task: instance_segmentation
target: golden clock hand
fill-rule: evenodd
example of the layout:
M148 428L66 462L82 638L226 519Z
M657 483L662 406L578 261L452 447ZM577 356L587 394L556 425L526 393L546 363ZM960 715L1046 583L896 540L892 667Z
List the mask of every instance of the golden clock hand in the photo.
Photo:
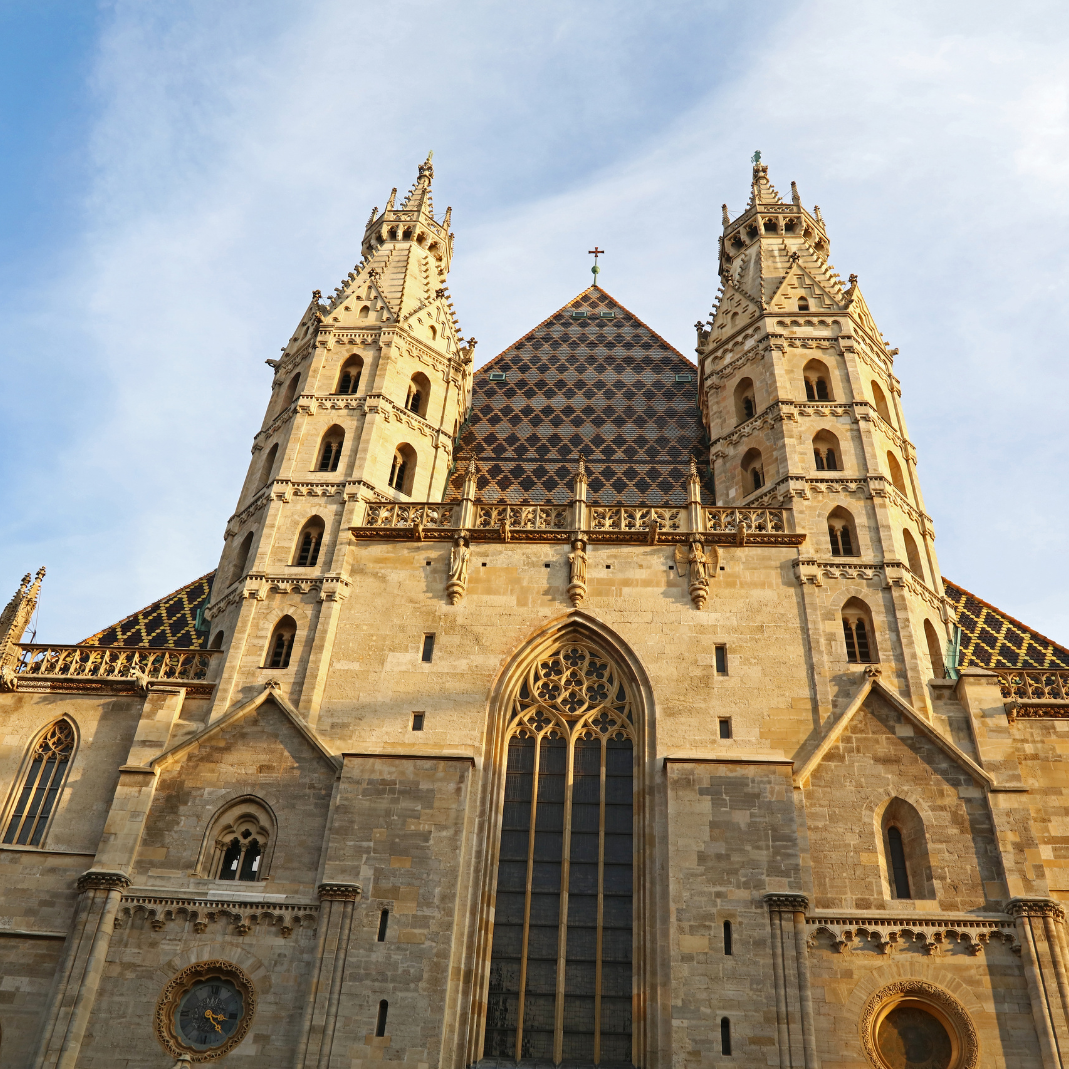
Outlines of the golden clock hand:
M221 1013L217 1015L212 1013L212 1011L205 1009L205 1016L213 1025L216 1031L221 1033L221 1028L219 1023L226 1018Z

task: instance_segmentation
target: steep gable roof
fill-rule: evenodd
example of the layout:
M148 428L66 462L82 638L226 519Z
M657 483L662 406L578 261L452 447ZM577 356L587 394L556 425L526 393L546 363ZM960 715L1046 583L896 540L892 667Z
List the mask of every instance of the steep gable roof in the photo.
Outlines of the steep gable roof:
M476 372L472 410L458 442L457 456L476 456L479 494L483 499L564 503L570 498L579 453L585 456L591 501L685 505L690 456L706 461L697 402L697 367L600 287L590 287ZM461 497L466 464L457 463L445 499Z
M114 624L84 639L79 645L146 646L172 648L204 648L208 640L208 630L196 630L197 610L208 603L215 572L213 571L193 581Z
M1069 650L943 577L945 593L953 608L962 632L958 668L1000 668L1069 669Z

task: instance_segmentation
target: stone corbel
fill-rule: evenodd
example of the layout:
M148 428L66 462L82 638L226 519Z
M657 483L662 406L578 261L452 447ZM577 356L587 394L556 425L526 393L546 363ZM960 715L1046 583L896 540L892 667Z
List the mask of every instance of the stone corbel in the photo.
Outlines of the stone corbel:
M822 586L822 579L821 568L817 559L797 558L792 563L798 583L803 586L807 585Z

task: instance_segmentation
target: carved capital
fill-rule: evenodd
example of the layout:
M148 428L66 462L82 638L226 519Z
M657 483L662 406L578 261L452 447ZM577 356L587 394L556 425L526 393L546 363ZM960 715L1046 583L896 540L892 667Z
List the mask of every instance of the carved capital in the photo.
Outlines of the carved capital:
M789 894L771 893L764 895L764 900L770 913L795 913L800 912L805 913L809 907L809 899L803 894Z
M124 891L129 885L130 881L124 874L116 872L100 872L88 871L78 880L77 889L79 893L89 890L113 890Z
M354 884L332 883L324 883L319 885L317 892L321 901L355 901L361 893L361 885Z
M1029 916L1049 917L1059 920L1064 920L1065 914L1061 906L1049 898L1022 898L1018 897L1010 900L1005 911L1014 917Z

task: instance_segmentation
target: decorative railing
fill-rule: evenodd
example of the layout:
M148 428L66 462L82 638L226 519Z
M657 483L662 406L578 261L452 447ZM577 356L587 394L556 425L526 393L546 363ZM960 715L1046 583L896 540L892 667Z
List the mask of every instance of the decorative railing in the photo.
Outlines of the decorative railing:
M423 503L405 504L391 503L387 504L369 503L365 514L364 526L393 528L398 527L411 527L417 524L423 527L451 528L457 525L455 521L459 516L461 507L459 502L451 503Z
M504 504L496 505L475 504L475 527L481 529L500 528L503 524L515 530L565 530L571 526L572 510L569 506L511 505Z
M636 507L590 507L589 512L589 526L591 530L634 531L648 530L655 521L660 531L679 531L685 529L686 510L678 508L661 508L638 506Z
M784 533L785 529L785 509L705 507L706 530L717 533L729 533L736 532L741 528L749 533Z
M994 669L999 678L999 683L1003 697L1009 700L1026 701L1069 701L1069 670L1025 669Z
M213 657L222 655L222 651L164 649L145 647L89 646L70 646L22 644L20 657L15 668L15 674L19 677L121 679L132 679L184 681L202 681L208 678Z

